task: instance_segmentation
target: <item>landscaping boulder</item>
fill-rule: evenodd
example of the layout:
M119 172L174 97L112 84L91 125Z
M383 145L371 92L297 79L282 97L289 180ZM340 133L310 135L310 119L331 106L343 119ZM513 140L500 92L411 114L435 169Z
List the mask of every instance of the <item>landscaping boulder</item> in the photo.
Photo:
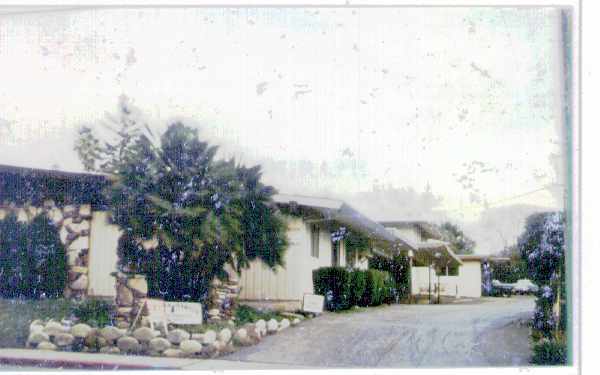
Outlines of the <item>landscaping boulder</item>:
M186 331L182 329L176 329L169 332L167 338L172 344L179 344L185 340L191 339L190 338L190 334Z
M272 319L268 321L266 326L267 332L267 333L271 334L277 332L279 327L279 324L276 319Z
M208 357L216 357L219 353L216 345L214 345L218 342L216 340L214 343L209 345L203 346L203 348L201 352L202 355Z
M75 337L80 338L84 338L88 336L93 330L93 328L86 324L82 323L74 325L71 329L71 334Z
M54 336L54 342L57 346L62 347L71 345L75 339L74 336L68 333L60 333Z
M255 325L261 333L261 335L264 330L265 334L266 334L266 329L267 325L265 321L266 320L260 319L254 323Z
M127 280L127 286L132 292L136 297L141 298L147 296L148 291L148 287L146 279L143 277L134 277Z
M43 330L45 326L44 322L38 319L32 321L29 327L30 329L30 333L36 331Z
M218 340L225 344L229 342L230 341L232 337L232 333L230 329L226 328L225 328L221 330L218 335Z
M63 325L55 321L50 320L52 321L47 322L44 328L44 332L50 336L54 336L60 333L63 333L68 331L68 329L64 327L63 326Z
M286 317L279 322L279 330L283 330L289 327L290 326L290 322Z
M201 353L203 348L202 344L200 342L193 340L185 340L180 343L180 350L184 353L188 355Z
M148 342L157 337L158 333L158 332L155 331L148 327L143 327L136 329L133 333L133 337L134 337L140 342Z
M124 332L121 330L113 326L107 326L100 330L100 335L105 338L108 342L111 342L123 336Z
M206 345L209 345L215 342L217 338L217 336L216 332L212 330L209 330L204 333L202 343Z
M46 341L42 342L41 342L37 345L37 349L44 350L57 350L57 346L54 344L50 342Z
M174 349L170 348L172 349L166 349L163 353L164 356L166 357L175 358L180 357L184 354L183 353L180 349Z
M210 309L208 313L209 316L212 317L216 317L220 315L220 313L219 309Z
M291 325L294 326L298 325L301 321L299 318L294 318L296 319L292 320Z
M117 347L111 346L104 346L106 347L102 347L99 351L100 353L111 354L120 354L121 350Z
M31 325L30 326L30 333L38 332L42 332L44 331L44 327L43 325L33 324Z
M224 352L227 345L228 344L222 341L218 340L217 339L212 345L217 353L222 353Z
M171 343L166 339L161 337L157 337L152 339L151 339L149 343L149 347L152 351L159 352L163 352L171 348Z
M29 336L27 342L31 344L38 344L42 342L47 342L51 339L49 339L49 335L44 332L40 331L33 331Z
M249 323L244 326L247 332L247 334L250 340L254 343L258 343L263 335L263 334L255 324Z
M236 345L245 346L253 344L251 340L248 336L247 330L244 328L239 328L234 335L233 340Z
M88 283L88 279L86 275L82 274L75 280L75 281L70 284L70 288L73 290L83 290L87 289Z
M138 352L141 348L140 344L136 338L128 336L121 336L117 341L117 347L123 352Z
M128 288L125 285L119 284L117 288L117 304L120 306L130 306L133 304L134 298L132 291Z

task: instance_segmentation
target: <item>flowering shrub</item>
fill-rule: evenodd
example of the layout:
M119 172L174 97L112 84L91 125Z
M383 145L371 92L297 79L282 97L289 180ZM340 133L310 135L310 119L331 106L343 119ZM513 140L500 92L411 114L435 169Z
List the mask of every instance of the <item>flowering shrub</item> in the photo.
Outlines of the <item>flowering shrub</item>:
M482 265L482 288L483 294L488 296L492 294L492 271L490 266L488 262L484 262Z
M555 358L559 358L564 363L566 359L566 345L561 344L557 338L565 328L560 322L564 322L566 289L565 280L565 218L563 213L555 212L532 215L527 219L525 232L519 237L518 245L522 258L527 261L529 276L540 288L537 294L536 307L532 318L533 332L534 337L542 337L541 341L534 346L536 360L542 361L546 358L554 358L549 362L542 362L546 364L556 364ZM560 345L564 346L564 353L554 349Z

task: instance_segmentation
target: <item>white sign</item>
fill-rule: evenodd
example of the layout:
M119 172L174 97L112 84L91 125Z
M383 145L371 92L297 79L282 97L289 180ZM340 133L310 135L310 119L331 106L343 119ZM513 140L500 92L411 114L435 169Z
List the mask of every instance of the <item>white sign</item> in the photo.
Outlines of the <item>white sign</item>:
M166 312L167 318L169 323L177 324L198 325L203 323L202 305L200 303L178 302L166 302Z
M303 301L303 311L307 312L316 313L322 313L324 306L324 296L320 295L309 294L305 294Z
M167 302L155 299L145 299L145 311L150 322L163 324L167 323L191 325L202 324L203 322L202 305L199 303L177 302Z
M155 324L163 327L166 333L168 333L168 326L167 328L168 321L167 319L165 302L161 300L151 299L145 299L142 311L147 317L152 329L155 329Z

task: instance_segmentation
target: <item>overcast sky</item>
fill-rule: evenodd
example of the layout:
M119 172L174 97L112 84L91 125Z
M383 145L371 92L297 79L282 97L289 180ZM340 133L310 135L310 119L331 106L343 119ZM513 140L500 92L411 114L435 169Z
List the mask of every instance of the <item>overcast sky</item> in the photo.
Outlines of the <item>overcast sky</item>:
M442 199L438 208L457 220L475 221L485 209L519 203L557 209L562 203L560 191L564 178L561 163L563 135L561 48L559 12L555 9L443 8L317 9L295 8L271 9L103 9L0 16L0 163L48 168L56 165L68 170L82 169L71 146L76 129L83 124L95 124L108 112L115 112L119 96L125 95L160 128L177 116L200 128L202 136L222 145L225 154L234 154L248 162L265 162L265 179L286 192L344 196L373 190L373 186L431 191Z

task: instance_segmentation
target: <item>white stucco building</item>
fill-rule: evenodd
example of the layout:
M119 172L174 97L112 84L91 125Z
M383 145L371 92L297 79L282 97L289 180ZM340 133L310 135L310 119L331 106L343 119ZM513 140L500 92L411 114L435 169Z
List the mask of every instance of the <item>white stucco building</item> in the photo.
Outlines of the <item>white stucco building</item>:
M411 268L411 294L417 296L437 296L439 291L439 295L443 296L461 298L481 298L482 281L481 274L481 256L473 255L455 255L448 243L441 240L442 235L436 228L427 222L419 221L387 221L381 223L389 231L410 241L418 250L413 253Z

